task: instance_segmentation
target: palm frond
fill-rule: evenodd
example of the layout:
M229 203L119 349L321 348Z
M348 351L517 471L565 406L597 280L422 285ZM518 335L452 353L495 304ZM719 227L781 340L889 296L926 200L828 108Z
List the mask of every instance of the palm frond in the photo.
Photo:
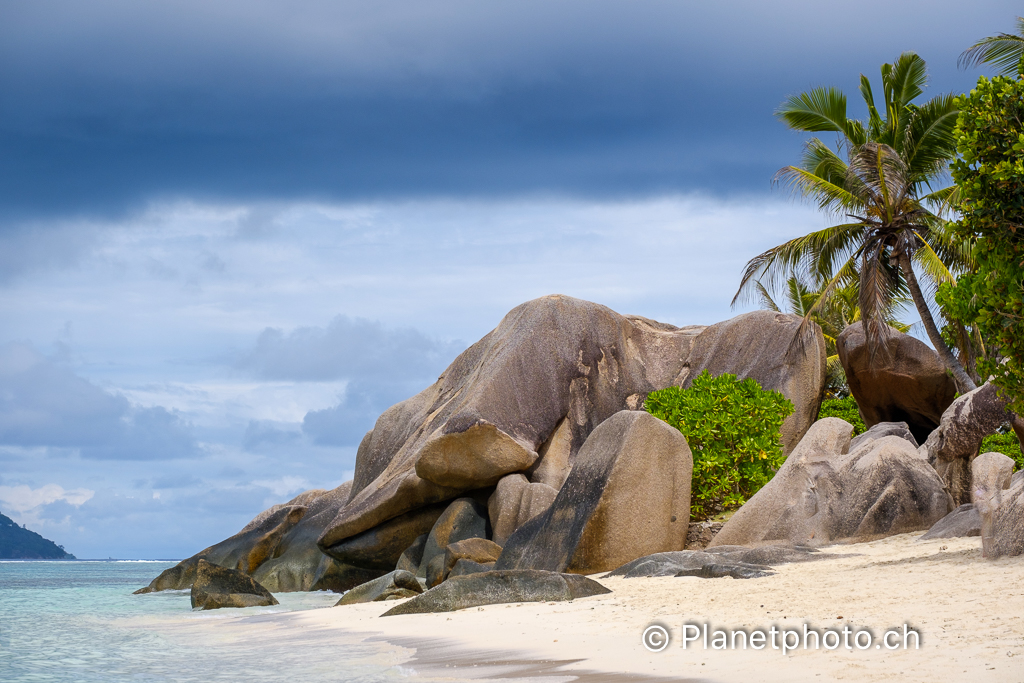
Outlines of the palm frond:
M972 242L961 238L954 232L954 223L935 217L931 217L922 222L926 232L922 228L918 235L922 242L930 249L935 252L937 257L954 276L974 270L976 265Z
M923 245L913 253L913 261L918 266L929 281L935 286L945 283L955 283L956 278L932 247L918 235Z
M932 192L921 197L921 201L926 203L934 208L936 215L941 216L954 212L960 201L960 190L959 186L954 184Z
M954 130L958 114L953 95L947 94L937 96L920 106L914 109L906 130L901 151L913 178L917 184L939 173L956 153L956 145Z
M748 292L754 282L771 290L779 287L783 280L790 277L801 269L808 270L808 266L812 266L815 253L820 249L820 245L836 238L837 234L850 227L846 225L834 226L799 237L764 252L753 258L746 264L739 288L732 301L732 305L758 291L754 286L755 292Z
M809 132L821 132L826 131L845 132L848 124L846 95L836 88L815 88L808 92L788 97L776 110L775 115L792 129Z
M773 183L786 185L790 190L798 193L805 198L813 200L817 205L819 209L834 215L841 215L846 212L858 210L864 203L844 185L848 183L848 175L841 180L823 178L808 170L792 166L788 166L778 171L773 179Z
M876 107L873 93L869 79L865 75L861 74L860 81L860 91L869 111L869 127L870 135L872 139L877 139L881 133L884 123L881 118ZM865 140L855 144L864 144Z
M910 102L923 93L923 88L927 83L927 71L925 61L914 52L904 52L892 65L887 74L883 71L883 84L886 90L887 120L891 127L898 121L903 110Z
M794 313L801 316L805 315L808 304L809 292L808 288L795 276L791 276L787 281L787 297L790 309Z
M765 285L759 281L755 281L755 286L758 296L759 304L765 309L777 312L782 312L774 300Z
M958 67L965 68L980 65L984 63L992 64L998 68L1001 75L1013 77L1017 75L1024 50L1024 17L1018 17L1016 21L1017 35L1002 33L981 39L961 54L958 60Z
M814 255L809 264L813 276L817 282L826 282L832 278L838 263L849 261L863 241L866 229L863 223L847 223L834 226L830 229L830 234L822 235L822 239L813 243ZM857 276L854 270L849 279L854 282Z

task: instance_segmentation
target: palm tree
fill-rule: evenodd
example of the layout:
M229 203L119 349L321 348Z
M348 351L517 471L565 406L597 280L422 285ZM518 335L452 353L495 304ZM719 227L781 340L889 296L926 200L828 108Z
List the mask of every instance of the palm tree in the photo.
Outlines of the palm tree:
M958 60L958 65L962 68L966 68L984 63L989 63L998 67L1001 75L1012 77L1024 72L1024 17L1017 17L1016 23L1017 35L1002 33L981 39L961 54Z
M879 113L869 79L861 75L860 91L870 114L866 122L847 117L846 95L834 88L818 88L787 99L775 114L791 128L811 132L838 132L837 152L816 137L807 141L801 164L782 168L776 176L829 214L849 220L771 248L749 261L733 303L756 288L753 283L764 280L773 285L794 274L804 273L824 283L818 300L804 320L827 303L840 286L857 281L859 307L870 352L886 353L881 341L889 334L884 319L902 288L908 290L930 340L963 392L977 386L943 340L913 266L917 266L933 286L953 278L953 274L970 266L970 248L953 238L947 223L926 206L941 206L948 198L952 188L933 190L956 151L953 130L957 115L952 95L940 95L918 105L912 102L922 94L927 80L925 61L913 53L903 53L894 63L881 66L885 117Z

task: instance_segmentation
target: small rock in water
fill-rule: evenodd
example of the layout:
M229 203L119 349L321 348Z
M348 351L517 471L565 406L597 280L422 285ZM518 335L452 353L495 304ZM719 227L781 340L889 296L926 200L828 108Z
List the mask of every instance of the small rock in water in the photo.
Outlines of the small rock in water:
M255 606L270 606L279 604L270 592L249 576L237 570L221 567L199 558L196 570L196 578L191 590L191 602L193 609L207 610L228 607L241 608Z
M411 572L404 570L397 570L356 587L347 592L334 606L337 606L412 597L423 593L423 587L415 575Z

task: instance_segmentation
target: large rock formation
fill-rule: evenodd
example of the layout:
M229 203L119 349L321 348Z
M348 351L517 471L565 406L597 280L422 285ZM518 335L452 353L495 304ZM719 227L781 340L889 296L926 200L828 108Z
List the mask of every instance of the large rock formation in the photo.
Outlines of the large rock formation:
M952 510L952 502L937 474L905 438L891 435L860 443L856 450L848 451L853 426L837 418L826 418L815 423L772 480L753 496L730 519L709 546L736 545L747 546L780 541L817 546L844 540L862 540L928 528Z
M550 508L517 530L508 540L495 569L537 569L559 572L588 573L611 570L634 558L658 552L684 549L688 527L692 470L692 456L685 439L679 431L645 412L621 411L602 423L590 436L579 453L573 468Z
M276 505L261 513L235 535L198 553L162 573L147 586L135 593L188 589L194 584L199 560L203 559L211 564L237 570L250 575L267 589L276 592L323 590L343 591L377 577L395 566L383 569L361 568L342 563L323 554L315 542L347 500L351 491L351 481L331 491L316 490L304 492L284 505Z
M942 414L939 426L930 435L918 451L934 466L958 506L971 502L971 461L978 455L983 439L1013 419L1014 415L1006 410L1006 402L1000 397L997 386L987 383L977 389L957 398Z
M868 348L862 323L858 322L844 329L837 339L837 351L845 373L850 390L857 402L865 425L869 427L881 422L906 422L919 443L938 426L943 412L952 402L956 393L956 387L937 354L923 342L890 327L888 335L873 357Z
M532 570L494 571L454 577L434 588L385 612L382 616L438 612L448 612L477 606L507 603L563 601L610 593L608 589L593 580L583 576Z
M199 558L196 568L196 576L191 589L191 604L193 609L208 610L228 607L237 608L278 605L278 602L267 589L243 572L212 564Z
M352 498L319 540L324 549L409 511L454 498L471 489L493 486L505 475L531 470L541 483L558 484L591 432L615 412L638 408L648 392L675 384L687 385L703 368L757 379L764 388L782 391L797 407L783 427L784 444L790 449L817 415L824 378L824 344L819 330L813 327L803 345L793 344L800 319L767 311L749 313L711 327L677 328L641 318L622 316L600 305L561 296L551 296L525 303L509 313L495 330L461 354L432 387L386 411L359 447Z
M661 495L667 491L665 482L647 482L641 470L653 471L659 459L641 451L602 461L619 473L613 476L596 466L576 467L583 445L599 425L620 411L639 409L648 392L673 385L687 386L703 370L755 378L764 388L782 391L797 407L782 428L784 448L790 450L817 415L825 376L824 341L816 325L805 328L799 341L800 318L767 311L748 313L717 325L679 328L638 317L624 316L596 304L556 295L528 302L511 311L492 332L461 354L432 386L385 411L359 445L353 482L330 492L314 491L265 512L237 535L203 551L161 575L146 590L189 587L199 559L249 573L273 590L345 590L399 567L424 574L432 561L439 577L444 575L444 546L424 539L452 500L468 496L480 503L492 497L491 511L482 517L496 524L496 541L528 527L581 469L568 495L580 496L593 486L602 490L618 477L643 482ZM686 530L686 509L659 499L657 513L678 508L676 523L660 520L650 528L653 540L635 532L648 521L643 513L632 517L617 500L629 500L628 490L593 497L584 536L570 541L574 571L621 562L627 554L680 548L674 524ZM490 563L463 558L464 568L475 570Z

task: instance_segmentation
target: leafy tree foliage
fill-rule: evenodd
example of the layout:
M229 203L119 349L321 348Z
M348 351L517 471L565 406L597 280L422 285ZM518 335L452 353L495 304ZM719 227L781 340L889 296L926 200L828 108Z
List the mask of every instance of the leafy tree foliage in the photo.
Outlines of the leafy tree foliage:
M939 302L960 320L975 323L989 348L987 357L978 364L983 376L992 376L992 381L1003 389L1014 412L1024 415L1024 250L1024 79L1024 75L1014 79L1000 76L991 80L981 76L975 89L957 100L960 110L956 130L958 150L962 158L953 164L953 176L958 186L961 217L956 229L961 238L974 242L975 269L959 278L955 285L945 285L939 292Z
M687 388L671 387L650 393L645 402L645 410L680 430L686 438L693 455L693 480L691 492L691 515L694 520L706 519L723 510L738 508L771 478L784 461L779 433L782 423L794 410L792 403L779 392L762 389L755 379L737 380L736 376L727 373L714 377L706 370Z

